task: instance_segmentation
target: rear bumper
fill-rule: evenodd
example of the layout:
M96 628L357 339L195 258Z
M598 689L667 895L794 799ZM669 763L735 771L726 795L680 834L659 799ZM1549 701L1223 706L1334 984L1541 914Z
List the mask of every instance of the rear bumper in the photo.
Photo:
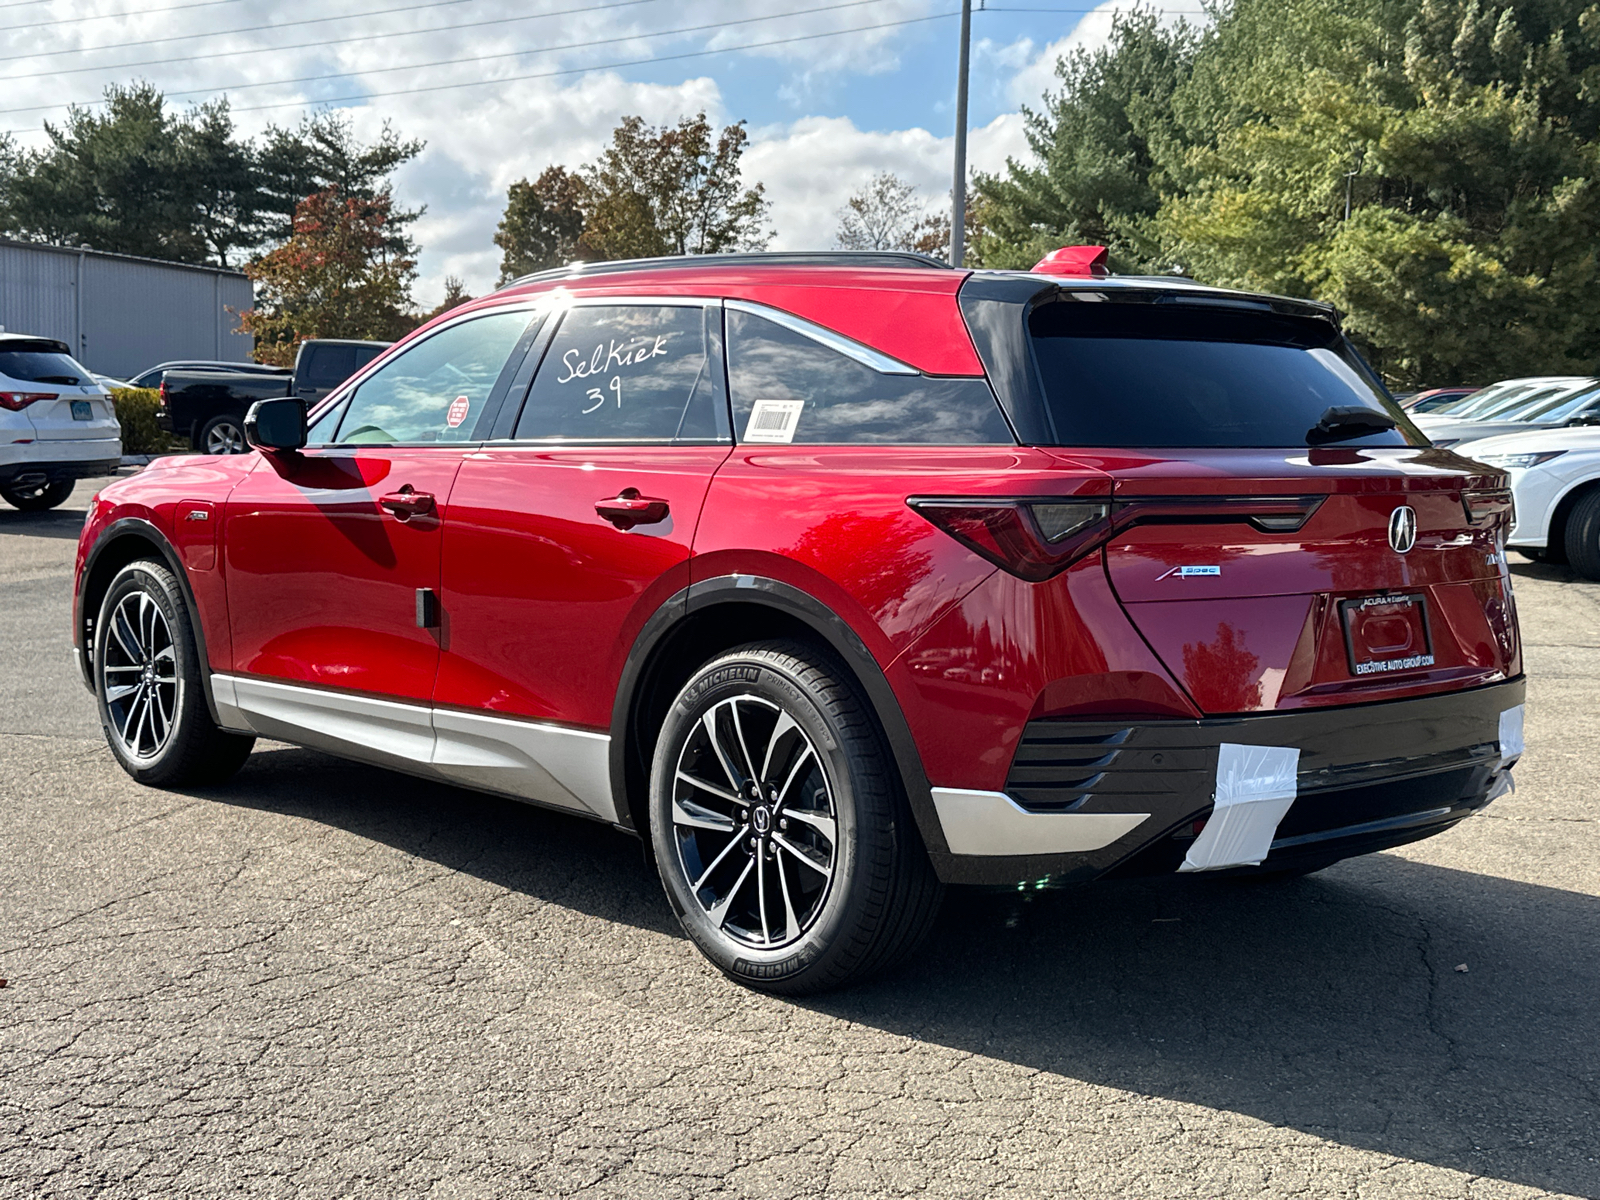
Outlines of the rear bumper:
M49 441L16 448L26 452L0 464L0 486L21 485L26 486L59 480L101 477L115 474L121 463L121 443L117 438L76 441Z
M1448 828L1507 790L1520 745L1524 681L1520 679L1487 687L1395 702L1190 721L1126 722L1039 720L1028 723L1002 794L934 789L934 800L951 853L934 855L937 871L947 883L1044 885L1113 876L1166 874L1184 870L1262 871L1323 863L1417 840ZM1220 773L1251 757L1287 765L1276 791L1269 785L1234 808ZM1219 793L1232 824L1248 823L1264 858L1211 853L1226 823L1220 821L1203 844L1198 835L1216 817ZM1254 747L1275 748L1252 756Z

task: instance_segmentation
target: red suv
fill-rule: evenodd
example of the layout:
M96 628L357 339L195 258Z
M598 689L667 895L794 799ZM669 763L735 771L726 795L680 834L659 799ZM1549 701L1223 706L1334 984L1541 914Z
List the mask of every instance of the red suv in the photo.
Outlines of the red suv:
M216 782L236 771L259 735L588 816L644 838L685 930L718 967L743 983L791 994L840 984L904 955L931 923L944 883L1029 887L1182 871L1297 872L1441 832L1506 790L1521 744L1524 679L1503 546L1511 506L1503 474L1428 446L1321 305L1157 279L1111 277L1080 251L1023 273L961 271L912 255L756 255L592 265L530 277L440 318L393 347L308 412L300 399L261 400L247 422L256 452L235 458L169 457L99 493L80 539L74 638L114 754L132 777L160 787Z

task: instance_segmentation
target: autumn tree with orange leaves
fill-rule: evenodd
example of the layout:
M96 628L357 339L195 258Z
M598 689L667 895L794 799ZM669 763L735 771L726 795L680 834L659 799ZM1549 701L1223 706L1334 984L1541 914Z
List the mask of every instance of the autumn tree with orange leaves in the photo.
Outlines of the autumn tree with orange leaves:
M306 197L296 208L291 236L282 245L250 261L244 269L256 286L256 307L241 314L241 330L256 337L255 357L258 362L286 366L293 363L300 342L312 338L346 338L394 340L413 327L411 288L416 276L416 261L407 250L397 250L391 197L386 190L369 197L347 195L335 186Z

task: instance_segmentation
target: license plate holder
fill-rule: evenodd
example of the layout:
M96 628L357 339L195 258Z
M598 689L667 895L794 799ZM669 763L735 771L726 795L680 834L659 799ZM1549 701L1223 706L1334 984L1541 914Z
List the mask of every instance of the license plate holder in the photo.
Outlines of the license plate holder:
M93 410L91 402L87 400L71 400L71 418L76 421L93 421Z
M1430 668L1435 664L1425 595L1411 593L1388 593L1382 595L1347 599L1338 602L1349 666L1352 676L1363 677Z

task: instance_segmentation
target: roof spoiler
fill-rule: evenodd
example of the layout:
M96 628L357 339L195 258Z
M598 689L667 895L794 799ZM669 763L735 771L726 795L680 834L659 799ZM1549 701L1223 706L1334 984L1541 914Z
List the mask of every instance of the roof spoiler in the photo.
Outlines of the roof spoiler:
M1102 278L1110 274L1107 263L1108 252L1106 247L1090 245L1063 246L1048 254L1030 269L1032 273L1064 276Z

